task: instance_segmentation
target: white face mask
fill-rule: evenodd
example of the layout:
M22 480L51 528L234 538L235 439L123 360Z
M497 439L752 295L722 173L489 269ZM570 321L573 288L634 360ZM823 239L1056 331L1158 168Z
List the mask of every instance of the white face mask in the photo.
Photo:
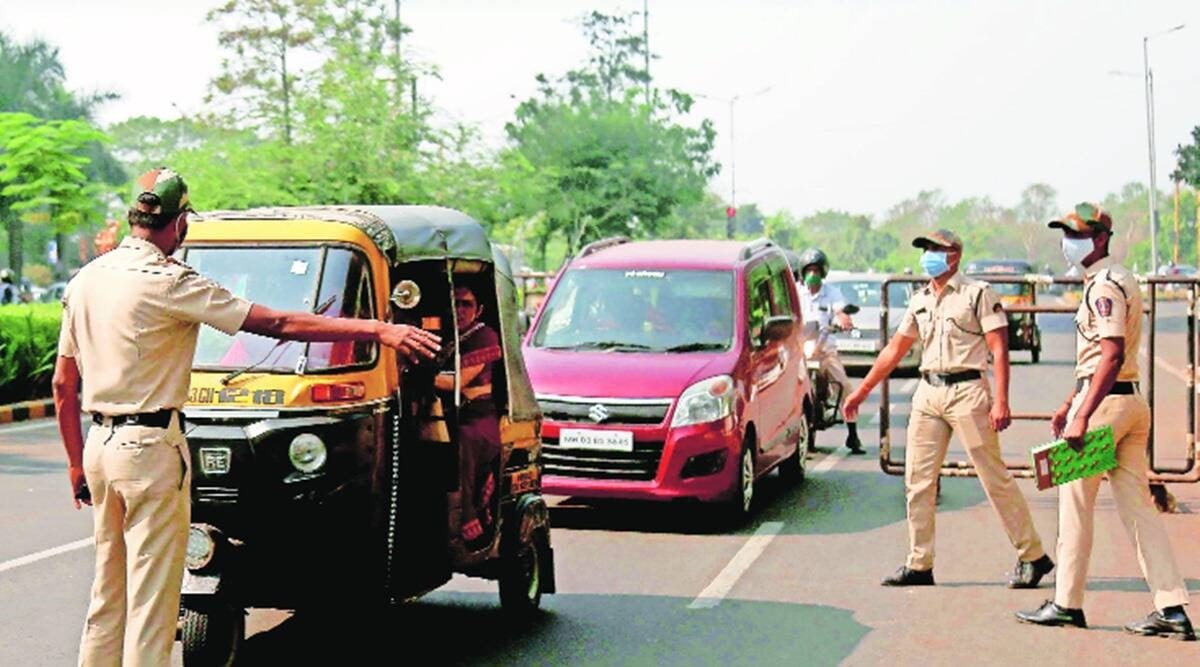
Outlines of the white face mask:
M1083 267L1083 260L1093 252L1095 247L1092 238L1072 238L1064 237L1062 240L1062 251L1065 258L1070 265Z

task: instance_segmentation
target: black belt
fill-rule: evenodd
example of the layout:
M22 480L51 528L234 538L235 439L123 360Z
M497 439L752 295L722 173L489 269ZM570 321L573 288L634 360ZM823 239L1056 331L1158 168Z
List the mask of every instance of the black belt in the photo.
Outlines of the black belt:
M140 425L158 428L169 428L172 416L177 412L173 409L165 409L154 412L148 413L138 413L126 415L116 415L109 417L95 412L92 416L92 421L98 425L103 425L106 419L111 419L111 425L115 427L126 425Z
M923 379L929 384L936 387L947 386L966 381L979 379L983 376L980 370L965 370L951 373L944 373L924 372L921 374Z
M1134 395L1139 393L1139 389L1138 382L1132 381L1116 381L1108 393L1108 395ZM1091 380L1091 376L1076 379L1075 389L1077 393L1083 390L1086 384Z

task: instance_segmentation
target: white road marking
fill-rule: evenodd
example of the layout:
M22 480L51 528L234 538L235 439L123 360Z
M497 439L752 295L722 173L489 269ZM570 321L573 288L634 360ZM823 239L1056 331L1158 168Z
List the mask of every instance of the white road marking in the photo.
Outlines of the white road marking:
M13 569L62 554L88 547L94 544L94 538L90 537L83 539L4 562L0 562L0 572L2 572Z
M811 473L821 473L826 472L831 469L847 456L849 450L839 449L828 455L812 468Z
M1186 372L1179 368L1173 366L1162 358L1157 356L1155 359L1155 364L1161 369L1166 371L1181 381L1186 384L1188 380ZM1200 387L1198 387L1198 391L1200 391Z
M728 594L741 577L783 528L783 522L767 522L762 524L725 567L688 607L690 609L708 609L716 607Z

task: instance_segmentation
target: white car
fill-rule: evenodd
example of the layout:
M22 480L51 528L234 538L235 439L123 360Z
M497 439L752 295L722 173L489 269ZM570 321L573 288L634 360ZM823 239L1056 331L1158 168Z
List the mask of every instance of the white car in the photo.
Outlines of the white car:
M831 271L824 282L842 290L846 303L857 305L861 310L851 317L855 327L852 331L836 333L837 349L846 369L856 368L869 369L885 342L881 341L882 290L884 281L888 279L905 278L909 276L875 273L859 273ZM888 340L895 333L907 308L909 297L914 289L922 283L902 282L893 282L888 285ZM901 360L897 370L915 371L920 363L921 345L918 340Z

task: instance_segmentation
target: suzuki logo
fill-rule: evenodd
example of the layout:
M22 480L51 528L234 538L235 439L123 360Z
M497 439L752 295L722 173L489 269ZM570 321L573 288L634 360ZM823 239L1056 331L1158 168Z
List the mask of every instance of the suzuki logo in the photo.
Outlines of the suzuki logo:
M858 329L851 329L850 334L851 338L858 339L862 338L862 332Z
M610 415L608 408L602 404L595 404L590 408L588 413L590 418L596 423L600 423L608 419Z

